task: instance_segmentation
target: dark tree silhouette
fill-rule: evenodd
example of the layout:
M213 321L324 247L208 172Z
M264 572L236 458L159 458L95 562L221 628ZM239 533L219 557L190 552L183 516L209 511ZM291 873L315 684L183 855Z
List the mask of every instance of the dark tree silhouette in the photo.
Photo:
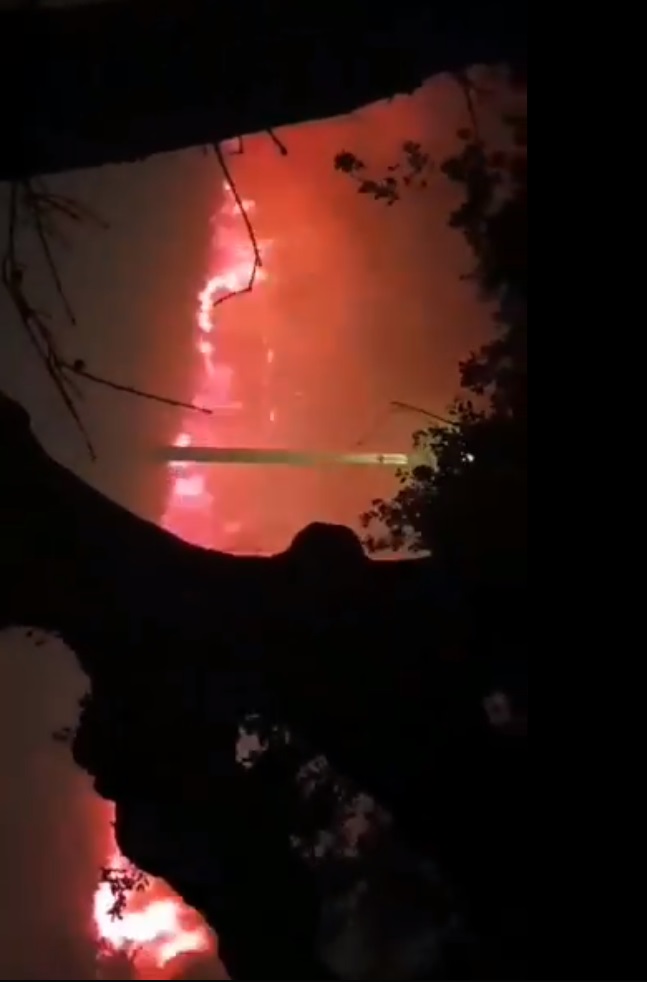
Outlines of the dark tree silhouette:
M458 131L462 151L441 165L441 172L465 190L465 199L450 217L450 225L465 236L474 257L474 267L467 275L493 310L494 337L460 364L461 397L447 411L448 420L435 420L415 435L418 446L429 451L430 465L401 475L402 489L393 501L377 501L364 518L368 530L383 528L366 538L371 551L402 547L431 551L438 562L465 578L479 577L517 579L522 573L526 552L527 410L527 120L524 108L504 113L506 148L491 150L479 133L476 114L472 127ZM394 200L400 192L401 178L390 175L384 183L366 180L360 167L360 190L384 199L385 183ZM409 168L403 180L408 185L428 164L426 156L415 145L404 145ZM349 171L357 175L359 166L353 160Z
M14 179L107 163L139 160L154 153L210 144L294 123L338 115L398 93L411 92L430 76L476 64L525 58L527 6L515 0L403 0L382 14L364 0L350 0L345 4L262 4L249 0L224 5L207 0L110 0L97 4L77 4L61 10L22 5L0 13L0 87L10 95L13 132L8 133L0 155L0 179Z
M510 875L499 877L515 900L515 911L487 878L487 903L503 912L507 905L508 942L521 954L525 932L522 923L525 866L523 860L525 738L527 730L527 390L527 118L524 83L516 78L510 92L512 107L503 112L496 150L483 134L471 81L461 76L470 117L469 126L458 132L461 151L441 164L441 173L464 190L464 200L450 217L450 225L467 238L475 264L467 275L492 311L494 336L460 365L461 394L442 418L428 412L429 424L414 435L415 444L428 455L428 464L400 474L400 489L392 500L377 499L363 517L369 552L406 548L431 554L434 569L446 582L461 583L462 618L465 628L455 652L462 669L458 688L493 689L482 703L493 725L510 736L519 769L513 784L498 786L499 804L518 816L517 834L509 839L498 856ZM420 193L432 164L419 144L404 144L402 158L384 177L371 177L365 164L348 152L337 157L336 166L358 182L358 190L390 206L404 193Z
M450 654L471 640L463 628L461 588L426 559L380 564L356 555L349 562L347 537L333 529L322 549L325 527L300 536L295 548L270 559L235 557L194 548L112 503L45 455L31 434L26 412L4 399L0 416L3 449L11 463L0 486L2 523L0 622L58 633L74 652L92 684L72 746L76 761L93 775L98 792L117 804L117 838L124 853L142 870L163 877L216 928L230 973L237 978L326 978L318 963L316 940L324 896L291 844L296 806L289 775L295 761L271 758L265 767L240 770L234 753L240 719L254 713L284 726L392 812L399 836L435 860L448 882L456 884L467 921L478 899L473 886L501 876L500 857L507 854L518 823L504 807L506 786L518 777L517 749L486 718L482 702L489 686L466 685ZM487 960L480 949L474 972L502 975L501 958ZM421 611L433 624L433 639L421 645ZM483 936L503 939L501 925L493 924Z

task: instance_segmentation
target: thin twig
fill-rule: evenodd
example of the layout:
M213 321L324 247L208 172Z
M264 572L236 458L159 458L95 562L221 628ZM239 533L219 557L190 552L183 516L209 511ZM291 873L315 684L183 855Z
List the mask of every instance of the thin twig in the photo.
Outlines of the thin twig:
M276 134L273 129L269 128L267 132L273 142L279 151L282 156L287 156L288 150L286 146L280 139Z
M159 395L145 390L141 390L133 386L119 383L88 371L82 361L71 363L62 362L61 366L63 370L93 383L104 386L113 390L126 393L137 397L184 409L190 410L212 416L212 410L206 407Z
M226 182L231 190L238 209L246 227L253 253L253 262L248 283L239 290L229 292L213 302L213 309L235 296L251 292L255 283L258 271L263 266L259 245L252 225L234 180L228 167L223 153L219 145L214 145L214 150Z
M34 217L35 229L49 272L66 315L73 326L77 324L73 310L64 290L63 286L43 224L42 217L33 190L27 181L24 191Z
M402 401L394 400L390 404L395 408L423 415L442 423L447 426L456 427L457 423L439 414L411 404Z
M7 242L2 264L2 281L16 310L22 327L29 341L48 374L65 406L72 416L85 444L91 459L97 459L94 447L66 384L60 368L60 362L51 333L44 321L44 317L31 305L24 293L24 268L17 258L17 237L19 222L19 185L13 184L10 191L8 230Z
M455 78L463 94L468 114L472 127L476 144L481 145L483 141L481 136L478 115L474 98L475 87L467 71L459 71L455 73Z

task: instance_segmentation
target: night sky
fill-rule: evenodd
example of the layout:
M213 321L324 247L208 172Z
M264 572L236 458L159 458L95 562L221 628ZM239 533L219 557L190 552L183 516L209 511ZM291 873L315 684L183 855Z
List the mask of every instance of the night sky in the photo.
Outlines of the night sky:
M389 401L396 398L440 411L455 391L457 362L482 335L485 319L469 286L458 279L469 263L462 240L444 227L453 200L445 179L436 174L426 192L416 192L389 210L356 194L351 182L333 170L332 161L339 149L353 150L378 169L396 159L403 139L420 139L433 156L442 159L452 148L455 129L464 123L460 99L450 82L440 80L413 98L393 100L344 120L300 127L280 133L289 155L281 158L267 136L250 138L232 165L242 195L256 199L258 232L274 241L268 261L270 285L262 301L238 297L222 315L249 326L250 316L267 318L295 394L286 414L285 433L294 445L348 449L357 444L388 450L406 449L408 436L421 420L388 412ZM84 358L89 369L121 382L187 400L191 395L193 310L206 268L211 217L218 205L221 180L215 156L195 150L138 164L67 175L50 184L80 198L110 223L109 231L70 228L69 248L59 252L60 269L79 322L77 329L59 327L67 355ZM2 808L0 812L0 979L91 978L92 950L88 937L90 901L105 838L105 809L94 799L89 782L50 738L51 731L70 722L84 682L70 655L52 642L39 649L16 633L0 637L0 663ZM100 454L97 464L90 463L75 430L31 352L4 297L0 295L0 389L24 402L47 449L59 460L132 509L155 520L163 507L164 475L143 458L146 445L169 440L178 426L178 411L87 387L84 414ZM291 493L297 504L285 515L274 513L268 496L267 519L282 545L309 517L351 522L373 494L389 489L382 474L292 474ZM28 252L34 293L58 319L54 297L43 285L42 264L32 246ZM2 187L1 214L6 213L7 189Z

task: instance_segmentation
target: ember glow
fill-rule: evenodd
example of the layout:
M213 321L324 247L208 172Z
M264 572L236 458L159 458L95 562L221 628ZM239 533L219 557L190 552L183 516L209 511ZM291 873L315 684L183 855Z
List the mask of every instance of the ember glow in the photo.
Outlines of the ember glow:
M212 416L187 411L173 444L183 447L228 440L226 430L236 418L245 416L245 405L236 395L236 367L219 358L218 317L219 302L264 281L266 271L259 266L243 213L230 186L226 182L223 188L223 204L213 220L214 232L209 276L198 294L194 343L197 365L193 403L212 409ZM179 967L179 959L194 954L214 954L214 938L196 913L188 907L160 881L152 880L142 891L133 891L121 916L115 916L113 910L115 898L109 883L101 882L94 893L93 918L102 961L122 955L129 957L133 970L140 979L171 978ZM217 488L209 487L209 478L204 468L194 463L182 461L169 464L169 495L161 524L170 531L195 544L206 547L230 547L230 539L243 531L244 517L219 514ZM105 866L113 870L125 869L127 865L114 844ZM264 360L267 367L273 362L273 351L267 347ZM254 202L242 201L246 216L253 212ZM274 411L269 407L266 421L271 423ZM259 243L263 252L269 243Z

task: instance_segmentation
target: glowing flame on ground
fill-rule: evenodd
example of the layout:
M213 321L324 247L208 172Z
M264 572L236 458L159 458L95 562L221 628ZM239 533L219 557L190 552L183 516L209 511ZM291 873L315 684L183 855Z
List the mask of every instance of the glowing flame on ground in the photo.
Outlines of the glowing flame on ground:
M129 957L140 978L151 978L139 972L148 968L162 969L181 956L209 952L214 948L212 938L196 912L187 907L162 883L153 880L142 893L134 892L121 916L114 916L115 897L110 883L104 881L99 884L94 896L93 917L102 952L109 959L119 952ZM116 848L109 864L111 870L118 870L127 866Z
M152 880L143 890L132 892L121 915L114 916L115 895L109 882L100 882L95 892L93 906L93 922L99 942L100 956L109 959L121 953L129 957L132 968L140 979L151 979L153 971L167 969L182 955L214 952L214 939L195 911L189 908L160 881ZM232 189L224 183L224 204L214 219L215 229L214 244L219 250L221 268L210 275L197 298L195 351L200 361L194 402L217 410L242 408L231 400L232 368L217 361L216 324L215 312L217 303L229 294L246 291L254 272L254 283L264 280L264 270L255 267L255 252L244 220ZM162 526L198 545L213 546L215 531L212 497L208 490L203 469L189 461L169 464L171 481L169 497L162 521ZM188 412L174 441L176 446L189 446L214 440L214 418ZM125 869L127 865L114 844L106 867L113 870ZM253 209L254 203L246 200L242 204L246 214Z

